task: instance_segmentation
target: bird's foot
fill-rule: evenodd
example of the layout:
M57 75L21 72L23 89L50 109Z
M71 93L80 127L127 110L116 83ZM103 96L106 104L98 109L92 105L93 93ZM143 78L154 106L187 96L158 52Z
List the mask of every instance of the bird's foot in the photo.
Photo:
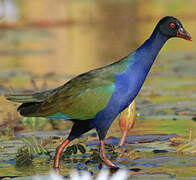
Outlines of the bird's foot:
M104 153L104 156L100 154L100 157L103 162L108 166L113 169L119 169L119 167L117 166L108 159Z
M100 140L100 154L99 155L101 159L105 164L111 168L116 169L120 168L117 166L108 159L104 152L104 140Z

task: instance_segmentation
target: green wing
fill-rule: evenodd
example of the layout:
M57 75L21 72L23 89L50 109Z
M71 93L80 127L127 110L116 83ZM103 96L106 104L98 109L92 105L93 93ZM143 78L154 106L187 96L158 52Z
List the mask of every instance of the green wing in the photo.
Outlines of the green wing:
M97 71L92 71L81 75L73 79L60 88L43 102L40 109L36 112L42 116L59 117L67 116L72 119L78 119L83 120L92 118L100 111L106 106L114 90L114 77L115 79L114 73L105 73L102 71L100 75L100 70L95 70Z

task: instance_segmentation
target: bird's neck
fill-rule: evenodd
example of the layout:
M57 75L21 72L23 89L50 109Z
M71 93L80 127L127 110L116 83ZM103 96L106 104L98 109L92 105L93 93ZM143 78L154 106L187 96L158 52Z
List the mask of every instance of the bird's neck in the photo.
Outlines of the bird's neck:
M142 65L146 67L146 68L150 68L158 54L161 49L165 43L168 39L169 38L165 36L155 29L149 39L147 40L135 51L134 56L137 62L138 60L141 66Z

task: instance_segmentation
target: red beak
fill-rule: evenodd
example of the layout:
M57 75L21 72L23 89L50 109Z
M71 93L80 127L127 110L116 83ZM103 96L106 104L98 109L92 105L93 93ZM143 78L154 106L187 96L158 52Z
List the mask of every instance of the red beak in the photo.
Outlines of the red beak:
M179 28L177 32L177 35L175 36L182 38L184 38L186 40L192 41L192 39L190 35L189 36L188 32L186 32L183 28Z

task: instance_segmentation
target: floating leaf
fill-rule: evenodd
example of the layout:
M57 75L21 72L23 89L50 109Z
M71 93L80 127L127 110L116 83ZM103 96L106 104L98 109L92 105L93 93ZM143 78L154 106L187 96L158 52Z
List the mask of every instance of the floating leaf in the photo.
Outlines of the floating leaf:
M86 152L86 150L84 146L80 144L77 144L77 147L82 154L85 154Z
M33 135L31 138L23 138L21 139L25 142L26 146L27 147L28 147L30 153L34 155L38 155L43 154L49 155L50 154L48 150L44 147L42 145L43 141L35 138Z
M76 154L77 152L77 147L78 146L74 145L73 144L72 149L73 154Z

